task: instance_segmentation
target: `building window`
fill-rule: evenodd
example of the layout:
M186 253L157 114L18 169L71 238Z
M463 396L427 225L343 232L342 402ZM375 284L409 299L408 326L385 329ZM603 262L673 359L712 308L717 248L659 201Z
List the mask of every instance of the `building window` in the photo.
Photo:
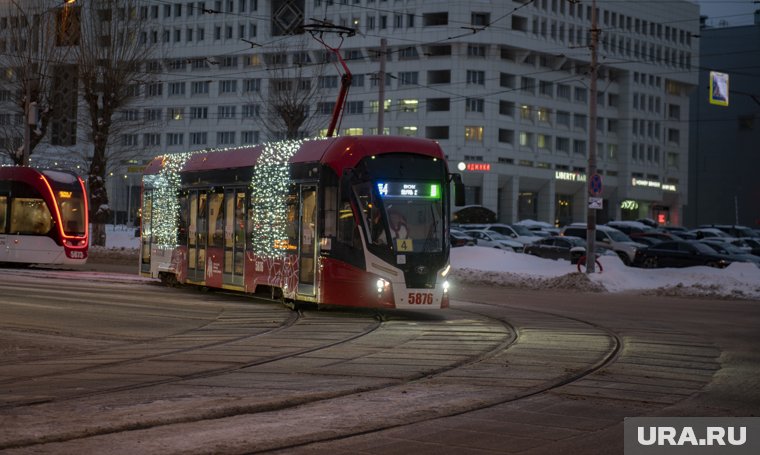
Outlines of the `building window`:
M403 126L398 128L398 133L400 136L404 136L413 137L417 135L418 127L416 126Z
M193 95L204 94L209 94L210 81L194 81L191 85L191 92Z
M172 146L182 145L183 144L183 140L184 134L182 133L167 133L167 145Z
M208 142L207 138L208 134L207 132L191 132L190 135L190 144L193 145L206 145Z
M466 98L466 112L480 112L480 113L484 112L484 98Z
M485 72L476 70L467 70L466 76L466 80L467 84L476 85L485 85Z
M235 144L235 131L223 131L221 132L217 132L217 145L231 145Z
M208 107L207 107L194 106L190 108L190 118L194 120L197 119L207 119L208 117Z
M259 132L257 131L245 131L241 132L241 142L244 144L255 144L259 142Z
M514 115L515 103L511 101L499 100L499 114L511 117Z
M514 131L512 130L499 128L498 133L498 142L503 143L514 144Z
M235 118L236 110L236 106L232 105L219 105L218 108L218 119L231 119Z
M136 134L126 134L122 135L122 146L131 147L137 146L138 144L138 135Z
M520 146L527 147L532 147L533 139L533 134L528 132L521 132L519 135L519 142Z
M245 119L251 118L260 117L260 106L257 104L247 104L242 106L242 117Z
M261 80L257 78L253 79L243 79L243 93L257 92L261 91L260 90Z
M363 114L363 101L348 101L345 106L347 115L348 114Z
M399 84L400 86L409 85L418 85L418 72L401 72L398 74Z
M425 130L425 137L429 139L449 139L449 126L428 126Z
M160 133L147 133L145 134L144 135L144 145L152 147L153 146L160 146Z
M229 94L237 92L237 80L224 80L219 82L219 94Z
M407 112L412 113L418 111L418 107L419 101L416 99L399 99L399 110L402 112Z
M465 126L465 142L483 142L483 132L484 128L481 126Z
M484 58L486 57L487 50L486 45L478 44L469 44L467 48L467 55L471 57L475 57Z
M172 96L177 96L184 95L185 93L185 83L183 82L173 82L169 84L169 95Z
M178 107L167 108L167 116L169 120L179 121L184 119L184 108Z
M426 110L429 112L444 112L450 111L450 98L428 98L426 101Z

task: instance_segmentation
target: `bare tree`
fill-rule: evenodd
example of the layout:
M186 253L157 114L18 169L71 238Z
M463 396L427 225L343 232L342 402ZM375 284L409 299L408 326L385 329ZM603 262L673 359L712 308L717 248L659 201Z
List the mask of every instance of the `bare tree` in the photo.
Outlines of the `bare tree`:
M305 36L292 38L298 40L295 45L291 42L274 52L265 54L264 58L268 73L268 90L260 97L265 106L263 125L271 139L294 139L313 134L312 129L315 119L317 100L321 100L319 82L324 72L325 62L321 61L314 62L308 50L307 44L309 39Z
M0 100L6 104L0 117L0 147L14 165L27 165L29 157L47 134L53 118L54 101L61 98L55 93L57 89L55 73L70 59L71 48L59 39L56 26L64 7L60 1L50 0L24 1L22 6L20 1L12 0L5 4L2 16L9 21L4 35L9 51L0 55L0 66L6 69L4 77L0 78ZM27 133L29 118L35 115L34 126Z
M135 0L101 0L88 4L80 13L81 36L77 61L82 96L87 113L87 127L93 148L89 167L88 180L90 195L91 218L93 226L93 245L105 245L104 223L108 221L111 213L105 181L107 173L109 154L109 142L119 120L115 115L137 98L131 87L145 76L143 69L151 55L152 48L139 40L141 33L147 26L145 19L140 17L139 1Z

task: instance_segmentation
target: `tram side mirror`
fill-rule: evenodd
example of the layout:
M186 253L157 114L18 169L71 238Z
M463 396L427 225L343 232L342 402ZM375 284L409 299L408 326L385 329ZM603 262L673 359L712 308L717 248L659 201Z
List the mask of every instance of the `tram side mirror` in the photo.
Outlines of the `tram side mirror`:
M464 186L460 174L450 174L451 180L454 184L455 207L456 206L460 207L465 205L465 195Z

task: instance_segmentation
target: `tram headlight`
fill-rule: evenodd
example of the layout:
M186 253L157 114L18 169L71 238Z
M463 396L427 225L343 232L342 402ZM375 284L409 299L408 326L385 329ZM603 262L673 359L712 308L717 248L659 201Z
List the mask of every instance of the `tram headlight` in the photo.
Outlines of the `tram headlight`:
M390 285L390 283L386 280L382 278L379 278L376 283L378 295L386 291Z
M446 280L442 282L443 291L444 293L448 293L450 285L448 281Z

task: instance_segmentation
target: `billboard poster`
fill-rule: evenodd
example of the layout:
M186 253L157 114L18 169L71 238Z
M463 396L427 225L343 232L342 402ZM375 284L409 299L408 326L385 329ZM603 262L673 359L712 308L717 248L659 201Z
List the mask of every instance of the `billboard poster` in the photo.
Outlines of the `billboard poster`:
M710 95L709 101L711 104L723 106L728 106L729 102L729 74L712 71L710 73L709 87Z

